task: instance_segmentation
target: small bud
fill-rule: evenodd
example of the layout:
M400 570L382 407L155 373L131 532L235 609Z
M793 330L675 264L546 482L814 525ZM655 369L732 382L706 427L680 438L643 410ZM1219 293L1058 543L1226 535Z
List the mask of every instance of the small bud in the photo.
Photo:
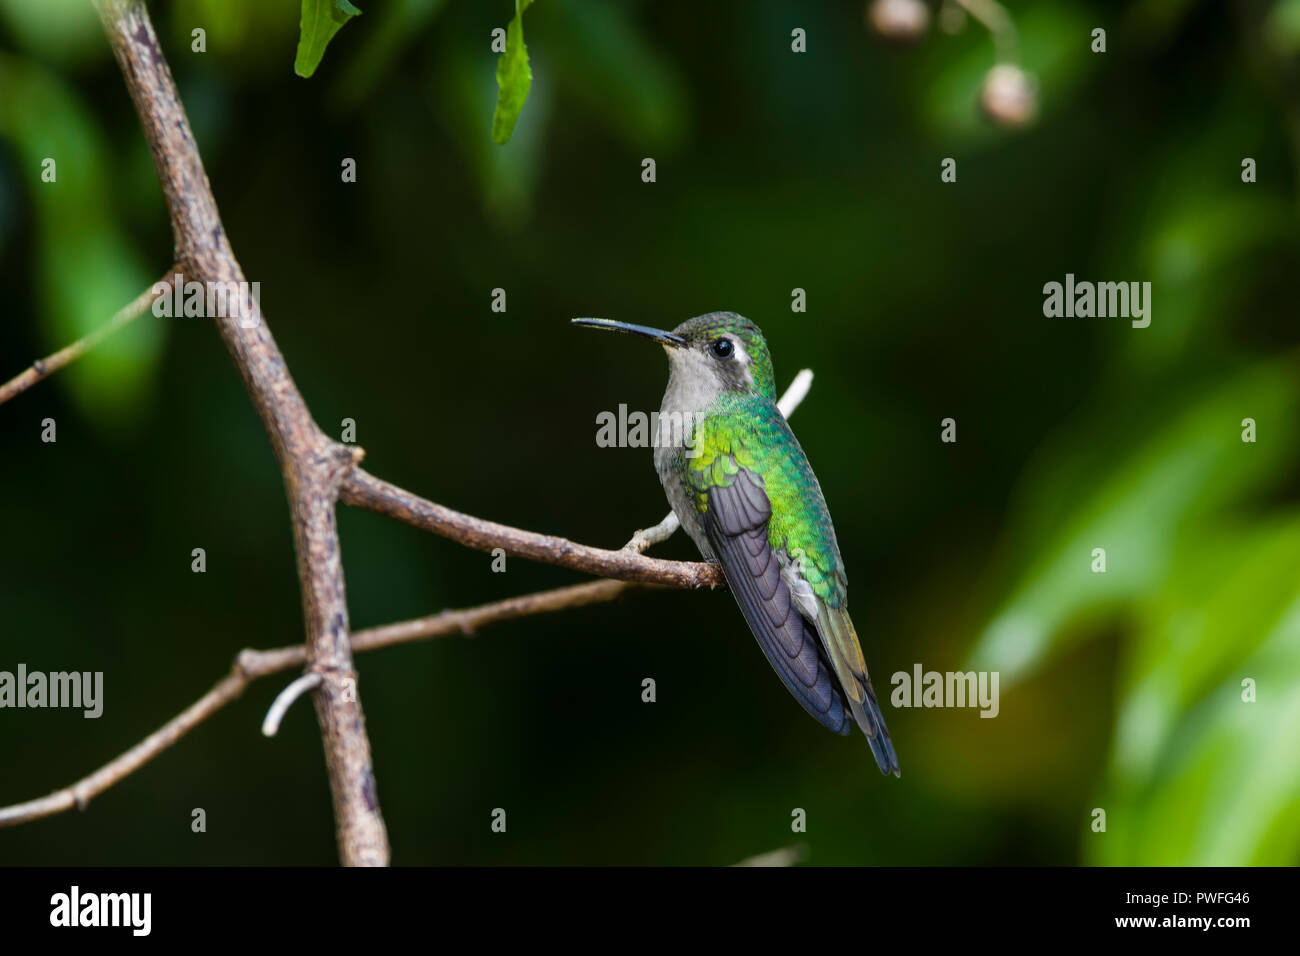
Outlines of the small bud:
M1028 75L1018 67L1010 64L999 64L991 69L987 75L980 94L980 105L986 115L999 126L1016 127L1027 125L1035 119L1037 109L1036 96L1033 83Z
M929 9L922 0L872 0L865 11L868 26L887 40L903 43L910 43L919 40L928 29L930 17Z

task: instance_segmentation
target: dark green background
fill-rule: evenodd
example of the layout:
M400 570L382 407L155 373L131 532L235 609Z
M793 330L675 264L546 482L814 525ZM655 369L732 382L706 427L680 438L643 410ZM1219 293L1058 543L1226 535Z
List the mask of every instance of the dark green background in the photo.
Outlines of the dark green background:
M1295 863L1300 850L1300 569L1296 333L1297 5L1013 3L1025 65L1039 78L1041 119L1026 132L993 129L973 105L993 47L976 24L899 51L867 31L860 3L608 3L538 0L524 20L536 80L512 143L488 141L495 86L489 33L513 12L509 1L372 3L335 38L313 79L292 75L298 11L293 0L151 3L233 244L303 394L328 433L351 417L373 473L461 511L610 548L667 510L646 449L596 448L598 411L657 408L667 369L656 347L569 329L569 316L596 315L670 327L696 313L727 308L754 318L768 335L780 388L805 366L817 379L793 423L826 492L849 573L854 618L881 696L896 671L981 667L1002 672L1001 714L885 708L904 775L882 779L861 738L836 738L805 717L769 669L726 593L658 592L357 658L378 786L396 863L725 863L800 842L810 863ZM105 714L0 710L0 805L38 797L100 766L189 704L225 673L237 651L300 641L301 611L284 492L268 442L221 342L205 320L146 318L95 356L0 408L0 669L104 671ZM86 3L2 0L0 17L0 379L98 324L168 268L171 239L165 210L126 90ZM0 863L331 863L337 860L328 788L313 710L299 703L271 741L258 725L288 675L267 680L82 812L0 831ZM487 556L363 512L339 513L352 625L371 626L576 581L574 573L513 559L496 575ZM1153 282L1152 324L1042 316L1043 285L1070 272L1082 279ZM40 183L41 157L57 157L59 183ZM1108 547L1107 575L1090 573L1092 547ZM208 28L208 53L190 52L192 27ZM1240 703L1241 678L1257 680L1259 703ZM1093 27L1107 28L1108 53L1089 52ZM940 161L958 159L958 183L940 183ZM1239 442L1242 418L1258 420L1258 443ZM957 444L938 441L943 417L957 419ZM357 159L358 183L340 183L342 158ZM681 535L655 553L694 557ZM508 833L489 832L494 807L508 810ZM808 53L790 52L791 28L807 30ZM1258 160L1259 182L1240 181L1244 156ZM642 678L657 680L658 703L640 702ZM790 312L792 288L807 290L807 314ZM57 419L57 444L39 441L44 417ZM794 807L807 810L807 834L790 833ZM194 547L207 549L207 573L189 571ZM207 810L207 833L190 832L193 807ZM640 181L644 156L657 159L657 183ZM1091 832L1093 808L1107 809L1108 832ZM508 312L489 311L495 287L507 290Z

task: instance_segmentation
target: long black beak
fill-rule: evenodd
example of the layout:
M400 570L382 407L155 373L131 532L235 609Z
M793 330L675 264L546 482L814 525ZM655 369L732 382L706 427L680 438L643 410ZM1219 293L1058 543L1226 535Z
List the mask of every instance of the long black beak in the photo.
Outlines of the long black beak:
M646 338L666 346L678 348L684 347L688 344L685 339L673 333L645 326L598 318L576 318L571 320L573 325L623 332Z

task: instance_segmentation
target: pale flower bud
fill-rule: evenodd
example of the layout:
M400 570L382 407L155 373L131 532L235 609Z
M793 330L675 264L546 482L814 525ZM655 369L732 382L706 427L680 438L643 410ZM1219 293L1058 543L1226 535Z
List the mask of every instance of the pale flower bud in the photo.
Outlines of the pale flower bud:
M991 69L985 79L980 95L980 105L986 115L999 126L1017 127L1026 125L1034 120L1037 110L1036 94L1033 83L1028 75L1018 67L1010 64L999 64Z
M872 0L866 10L866 19L869 26L882 37L890 41L909 43L920 39L927 30L930 18L929 9L922 0Z

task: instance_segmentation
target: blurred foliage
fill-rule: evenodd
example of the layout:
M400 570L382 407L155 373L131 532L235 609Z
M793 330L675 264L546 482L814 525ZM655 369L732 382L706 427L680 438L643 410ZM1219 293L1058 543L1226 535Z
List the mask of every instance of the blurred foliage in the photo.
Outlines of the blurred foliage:
M637 29L625 4L593 4L576 0L554 0L554 23L547 35L547 48L554 51L559 79L571 96L579 100L629 146L672 152L685 136L690 104L677 67L658 53Z
M1266 34L1267 41L1282 55L1300 53L1300 0L1282 0L1272 5L1269 13Z
M409 0L374 5L337 48L311 44L312 83L292 83L297 7L289 0L184 0L152 6L230 233L300 386L324 427L353 417L374 471L457 509L612 547L665 510L646 449L595 450L596 411L658 406L663 363L567 332L567 316L592 313L668 326L704 310L735 308L764 326L782 383L806 365L818 378L794 425L828 496L853 587L854 615L878 689L897 671L990 668L1002 674L999 719L954 710L890 711L903 780L879 780L861 743L822 733L784 696L726 596L659 593L361 659L368 726L397 862L730 862L790 843L790 808L809 810L808 863L1296 864L1300 850L1300 361L1296 331L1299 4L1013 2L1017 59L1038 86L1038 123L1015 132L988 124L976 107L999 48L975 21L895 50L872 33L860 4L720 3L707 19L682 1L552 0L529 8L528 106L519 113L523 60L491 51L502 4ZM292 548L275 461L217 338L202 324L144 319L56 378L0 409L0 481L7 538L25 544L0 556L0 667L104 669L110 694L103 719L6 711L5 803L47 792L115 755L208 688L240 647L284 645L301 633ZM0 202L1 378L101 323L169 266L170 236L134 116L94 19L82 0L0 0ZM330 862L330 804L309 707L292 712L275 742L254 735L275 686L265 685L82 813L0 833L0 858L13 862ZM498 576L483 557L370 516L340 513L353 623L361 627L568 582L571 574L515 561ZM1042 287L1064 277L1153 283L1152 324L1042 317ZM216 839L188 832L191 807L206 806ZM35 438L46 414L60 420L56 447ZM509 836L487 830L495 806L510 809ZM358 182L339 184L339 156L357 158ZM208 574L187 572L193 546L208 548ZM958 419L958 444L938 442L940 419ZM661 689L653 708L638 701L645 675ZM939 182L941 158L958 159L957 183ZM809 312L790 313L792 288L807 289ZM657 158L659 182L639 181L644 156ZM1108 53L1089 51L1093 28L1108 30ZM488 310L495 287L509 291L507 313ZM792 28L806 30L808 53L790 52ZM40 181L44 158L58 158L56 184ZM190 50L194 27L207 29L208 52ZM663 555L692 557L690 542L672 540Z
M137 250L121 228L120 215L114 208L112 183L116 173L91 113L57 75L21 58L0 54L0 100L6 104L0 115L0 136L11 143L21 167L37 172L31 191L37 280L44 323L41 348L49 353L97 328L160 276L151 276ZM82 412L106 423L121 423L137 413L163 345L164 328L160 324L136 323L122 334L110 338L67 372L67 387L71 388Z
M65 62L107 55L99 20L92 5L81 0L46 0L38 3L31 0L0 0L0 19L21 48L34 54Z
M425 28L445 6L447 0L395 0L374 12L372 28L363 36L359 49L349 56L334 92L335 97L347 108L354 108L368 98L377 83L392 70L400 55L410 46L425 37Z

